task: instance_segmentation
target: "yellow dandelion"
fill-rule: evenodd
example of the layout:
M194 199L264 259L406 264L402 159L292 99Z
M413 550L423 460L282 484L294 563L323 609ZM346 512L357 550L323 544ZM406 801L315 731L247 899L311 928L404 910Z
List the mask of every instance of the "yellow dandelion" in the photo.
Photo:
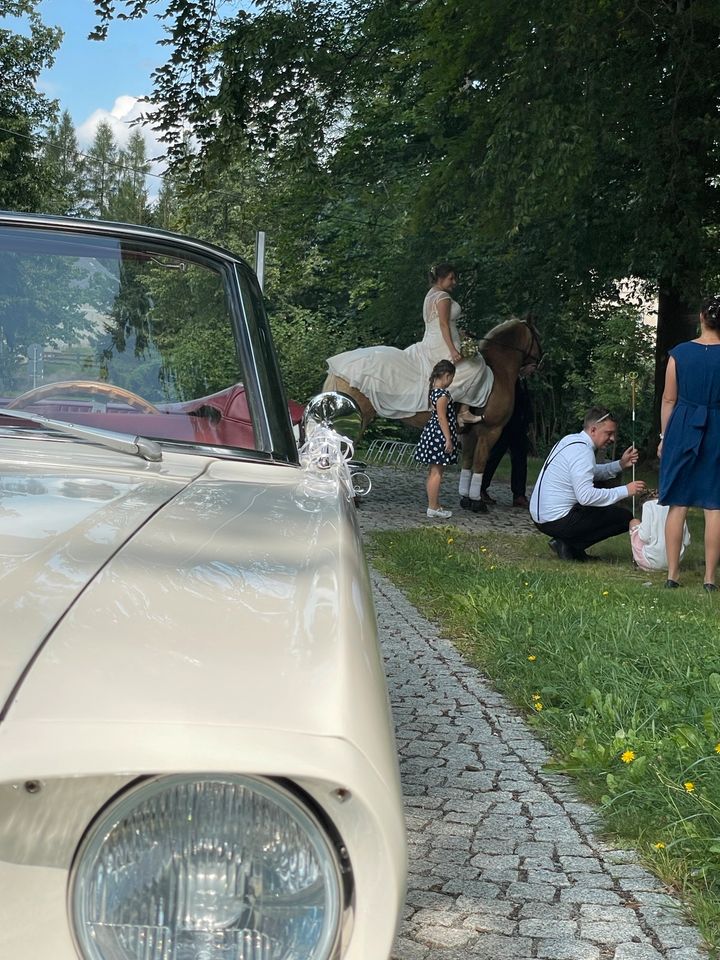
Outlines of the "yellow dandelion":
M448 538L447 542L448 544L452 544L454 542L454 538L450 537L452 538Z
M493 564L494 565L490 565L489 569L492 571L493 570L497 567Z
M543 705L541 702L537 701L533 704L535 710L539 712L543 710Z
M524 581L524 586L528 587L527 586L530 584L526 581Z
M657 841L659 842L653 844L654 849L659 850L664 849L666 845L661 841Z
M714 750L716 754L720 754L720 742L716 743Z
M605 590L606 591L602 591L602 596L609 596L609 591Z
M533 701L537 701L541 700L541 695L538 693L533 693L532 696Z
M683 785L686 792L691 793L695 791L695 783L691 781L686 781Z
M626 750L621 754L621 758L622 762L628 764L632 762L636 757L635 752L631 750Z
M536 655L532 654L530 655L528 655L527 660L531 662L535 662L537 658Z

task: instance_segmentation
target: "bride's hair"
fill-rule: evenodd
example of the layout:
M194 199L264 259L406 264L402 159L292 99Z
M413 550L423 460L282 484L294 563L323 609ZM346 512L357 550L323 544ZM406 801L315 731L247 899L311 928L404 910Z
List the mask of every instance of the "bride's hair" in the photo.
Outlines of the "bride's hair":
M431 266L429 272L429 281L431 285L442 279L452 273L457 275L457 270L455 266L449 263L443 262Z

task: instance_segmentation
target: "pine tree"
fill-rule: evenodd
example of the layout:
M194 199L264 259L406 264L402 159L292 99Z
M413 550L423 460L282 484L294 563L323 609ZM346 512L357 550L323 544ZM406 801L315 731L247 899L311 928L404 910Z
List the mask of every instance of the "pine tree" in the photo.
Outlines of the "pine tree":
M84 171L84 160L80 153L76 134L69 112L65 110L58 124L50 127L41 152L41 161L44 171L43 210L49 213L74 215L81 212Z

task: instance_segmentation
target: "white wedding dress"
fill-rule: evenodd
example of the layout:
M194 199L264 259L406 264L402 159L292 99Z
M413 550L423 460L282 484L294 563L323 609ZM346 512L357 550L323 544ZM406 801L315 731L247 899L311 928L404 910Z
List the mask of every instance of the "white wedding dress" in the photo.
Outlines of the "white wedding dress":
M450 359L447 345L442 335L437 306L440 300L450 300L450 334L456 349L460 350L460 339L456 323L461 315L461 307L446 292L432 287L426 296L423 307L425 333L422 341L413 344L403 350L387 346L377 346L361 348L336 355L327 360L329 372L342 379L366 396L379 416L394 419L407 418L428 410L429 377L434 366L440 359ZM449 388L454 402L480 407L484 406L492 389L494 376L481 356L461 360L456 366L456 374Z

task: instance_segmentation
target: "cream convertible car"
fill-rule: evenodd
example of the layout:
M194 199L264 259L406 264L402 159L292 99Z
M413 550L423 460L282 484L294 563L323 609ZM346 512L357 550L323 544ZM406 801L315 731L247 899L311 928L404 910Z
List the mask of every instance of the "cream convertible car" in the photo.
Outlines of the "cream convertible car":
M0 219L0 957L18 960L379 960L389 956L404 891L405 841L395 750L370 589L342 458L298 454L256 279L243 261L204 243L135 227L5 214Z

